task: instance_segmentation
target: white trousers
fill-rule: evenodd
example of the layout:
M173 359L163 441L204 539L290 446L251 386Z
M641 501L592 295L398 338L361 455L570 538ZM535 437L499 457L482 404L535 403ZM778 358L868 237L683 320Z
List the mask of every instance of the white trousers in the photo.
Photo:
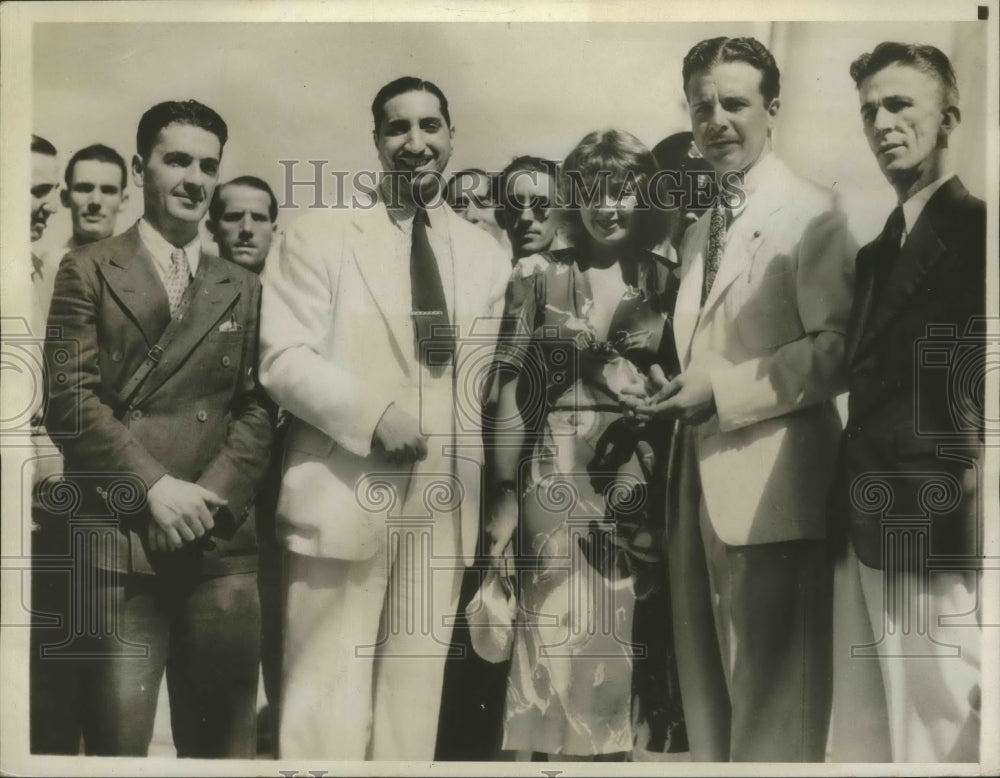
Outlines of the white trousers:
M886 697L893 762L979 762L979 709L981 641L979 586L982 580L975 571L945 571L929 573L927 584L921 584L915 574L905 572L889 573L859 564L861 586L870 619Z
M280 741L280 758L433 761L444 669L461 582L462 560L458 548L458 511L425 521L401 521L389 528L386 547L369 560L351 561L289 554Z

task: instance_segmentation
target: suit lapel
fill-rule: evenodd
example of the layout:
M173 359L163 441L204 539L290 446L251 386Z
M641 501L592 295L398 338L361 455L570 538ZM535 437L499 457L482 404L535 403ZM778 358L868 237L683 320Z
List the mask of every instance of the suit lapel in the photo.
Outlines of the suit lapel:
M398 260L391 230L396 229L384 206L380 204L366 211L355 211L353 215L354 239L352 248L354 260L360 273L387 325L398 352L403 355L413 355L414 339L410 315L412 304L408 265L401 267ZM411 372L410 359L403 359L403 366L407 373Z
M230 264L203 251L200 256L198 272L187 293L190 301L185 319L178 323L178 331L165 350L157 367L139 392L139 401L150 395L174 373L204 338L211 329L217 325L241 290L242 285L235 280L230 273ZM238 321L238 326L245 326L246 322Z
M848 324L845 349L847 363L852 364L859 347L873 303L875 280L872 263L876 260L877 247L884 238L881 234L874 244L867 246L860 251L856 260L855 281L855 294L852 312Z
M682 246L681 278L674 314L674 328L675 340L681 367L686 366L692 339L699 320L700 306L700 298L704 275L704 254L707 249L707 243L710 219L710 213L706 213L693 226L689 227Z
M149 348L154 345L170 320L169 302L162 283L154 268L153 259L140 238L137 225L133 225L129 230L122 234L120 241L109 242L108 253L100 262L101 272L111 292L139 327Z
M936 191L925 206L899 252L892 270L877 300L869 301L867 309L861 312L862 317L859 327L857 351L861 350L878 335L881 330L906 307L907 302L917 290L928 273L948 255L947 248L939 236L941 231L936 223L953 199L961 196L966 191L958 179L954 177Z

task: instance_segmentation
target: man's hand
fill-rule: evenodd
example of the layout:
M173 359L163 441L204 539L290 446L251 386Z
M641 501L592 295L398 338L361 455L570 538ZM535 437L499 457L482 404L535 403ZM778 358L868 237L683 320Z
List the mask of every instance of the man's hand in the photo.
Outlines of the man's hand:
M661 418L666 419L679 419L688 424L699 424L712 416L716 410L713 390L709 373L699 369L689 369L670 381L645 403L636 409L636 416L641 419Z
M165 474L148 491L147 499L153 521L150 526L149 538L151 547L155 550L175 550L181 548L185 542L191 542L203 536L214 527L213 511L228 503L213 492L197 484L181 480Z
M428 452L426 437L420 433L418 421L392 403L386 410L376 426L373 437L373 448L381 453L387 462L394 464L404 464L425 460Z
M651 404L662 400L669 396L672 390L672 385L665 375L660 365L654 364L650 369L645 387L635 386L624 386L619 394L619 402L623 416L627 422L636 426L642 426L650 417L647 411Z

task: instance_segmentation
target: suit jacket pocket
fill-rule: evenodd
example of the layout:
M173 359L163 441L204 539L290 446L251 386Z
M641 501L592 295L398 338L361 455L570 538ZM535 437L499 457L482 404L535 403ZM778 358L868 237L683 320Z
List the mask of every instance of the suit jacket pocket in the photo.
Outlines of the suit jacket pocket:
M776 273L765 274L756 281L745 283L737 281L740 285L734 296L734 305L731 313L741 342L752 353L756 354L771 350L802 337L804 332L798 309L795 271L783 270Z

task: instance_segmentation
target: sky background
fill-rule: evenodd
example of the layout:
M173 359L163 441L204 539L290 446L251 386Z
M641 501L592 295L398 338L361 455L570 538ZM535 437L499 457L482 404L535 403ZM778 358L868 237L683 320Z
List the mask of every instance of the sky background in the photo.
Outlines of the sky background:
M753 35L772 48L782 73L782 106L775 141L776 150L799 174L838 190L860 241L875 235L895 203L865 143L848 66L857 55L885 39L933 43L952 57L962 93L963 123L955 135L954 166L974 194L985 193L985 23L756 22L714 23L227 23L193 23L36 23L33 41L33 128L56 145L64 163L76 149L98 141L112 146L129 159L135 150L135 127L143 111L160 100L194 98L213 106L227 121L231 133L222 162L222 180L246 173L265 178L283 199L284 173L278 159L302 159L295 177L311 177L306 160L328 160L327 170L378 170L371 132L370 100L381 85L403 74L434 80L447 94L456 131L451 171L472 165L498 171L516 154L531 153L560 159L590 130L612 126L629 130L650 146L671 133L690 128L680 77L682 57L694 43L707 37ZM44 243L64 240L70 232L68 214L62 212L52 219ZM141 213L141 193L129 186L132 195L117 228L124 231ZM301 208L313 202L309 190L298 189L294 198ZM279 229L294 217L294 209L281 211ZM333 200L334 180L328 175L327 201Z

